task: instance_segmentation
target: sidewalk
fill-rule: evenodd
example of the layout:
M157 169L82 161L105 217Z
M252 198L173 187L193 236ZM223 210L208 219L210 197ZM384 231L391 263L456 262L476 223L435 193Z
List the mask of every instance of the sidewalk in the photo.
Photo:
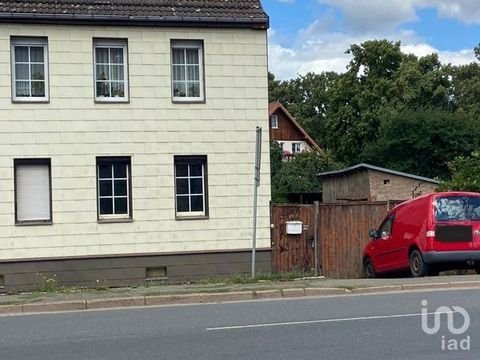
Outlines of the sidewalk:
M103 290L74 290L61 292L43 293L38 292L13 295L0 295L0 314L30 313L35 312L62 311L156 305L205 303L295 297L370 293L381 292L393 292L409 290L456 288L480 288L480 275L461 275L418 278L349 279L306 278L285 282L262 282L243 284L227 284L223 283L205 284L166 285L132 288L119 288Z

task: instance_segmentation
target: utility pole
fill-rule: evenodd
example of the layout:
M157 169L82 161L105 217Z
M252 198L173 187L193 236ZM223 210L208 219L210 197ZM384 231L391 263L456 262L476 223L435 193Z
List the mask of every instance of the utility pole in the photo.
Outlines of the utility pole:
M251 274L252 278L255 278L255 268L256 246L256 239L257 217L257 206L258 188L260 184L260 176L261 154L262 128L257 126L256 129L255 159L255 168L254 183L253 216L253 225L252 248L252 255Z

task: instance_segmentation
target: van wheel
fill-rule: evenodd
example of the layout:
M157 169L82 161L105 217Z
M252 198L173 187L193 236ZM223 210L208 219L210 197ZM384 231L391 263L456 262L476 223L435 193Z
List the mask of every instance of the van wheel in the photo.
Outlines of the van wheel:
M477 274L480 274L480 265L479 265L474 268L474 269Z
M364 272L366 277L369 278L376 278L377 276L377 275L374 268L372 260L370 258L366 258L364 262Z
M414 277L422 277L428 275L430 270L428 264L425 263L419 250L413 250L411 254L410 255L409 262L411 275Z

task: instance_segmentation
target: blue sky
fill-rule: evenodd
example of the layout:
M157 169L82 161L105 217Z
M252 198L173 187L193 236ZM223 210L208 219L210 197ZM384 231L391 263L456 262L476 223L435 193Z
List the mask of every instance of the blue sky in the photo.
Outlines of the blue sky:
M443 63L464 64L474 61L473 49L480 41L480 1L476 0L262 0L262 4L270 17L269 44L269 58L270 70L280 79L292 78L310 71L319 72L330 71L344 72L350 57L344 53L351 44L371 39L381 39L386 38L393 41L401 41L403 51L423 56L436 51Z

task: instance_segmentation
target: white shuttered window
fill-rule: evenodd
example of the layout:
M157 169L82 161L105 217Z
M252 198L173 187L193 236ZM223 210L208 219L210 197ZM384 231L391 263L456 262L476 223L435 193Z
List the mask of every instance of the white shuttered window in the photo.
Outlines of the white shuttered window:
M33 162L29 163L25 161L19 161L15 163L15 178L16 200L16 222L45 221L51 221L51 203L50 180L50 163L48 159L40 162Z

